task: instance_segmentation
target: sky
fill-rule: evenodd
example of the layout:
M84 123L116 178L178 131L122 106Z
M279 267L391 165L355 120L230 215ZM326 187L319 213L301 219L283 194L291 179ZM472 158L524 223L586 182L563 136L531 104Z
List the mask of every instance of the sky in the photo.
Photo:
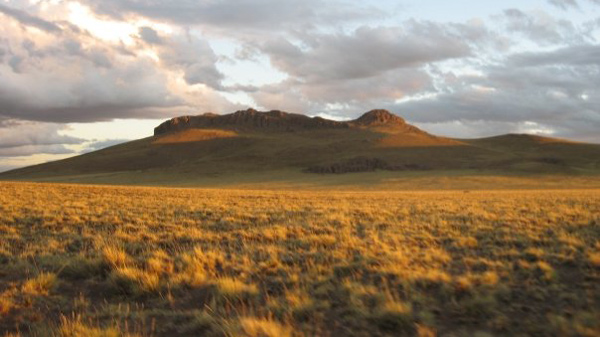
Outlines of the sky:
M223 114L250 107L261 110L278 110L342 120L355 118L374 108L388 109L430 133L459 138L476 138L508 133L530 133L600 144L600 0L461 0L453 1L431 0L228 0L0 0L0 171L86 153L125 141L150 136L155 126L171 117L209 112Z

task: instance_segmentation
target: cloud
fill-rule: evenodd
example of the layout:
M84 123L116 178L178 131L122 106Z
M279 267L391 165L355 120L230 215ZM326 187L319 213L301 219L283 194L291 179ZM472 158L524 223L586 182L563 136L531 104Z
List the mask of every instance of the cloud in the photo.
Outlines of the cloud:
M24 11L7 6L0 3L0 12L16 20L22 24L27 26L31 26L48 32L54 33L62 31L60 27L54 23L32 15Z
M579 6L578 2L575 0L548 0L549 3L553 5L562 9L574 8L578 8Z
M310 113L318 113L336 106L340 109L347 109L346 114L352 114L361 109L402 98L423 91L433 90L433 80L424 67L434 63L471 56L472 50L470 42L489 36L485 30L471 29L465 25L447 25L411 20L399 26L389 27L374 27L362 26L349 33L312 34L300 36L301 40L294 42L280 37L266 42L258 47L261 53L268 55L273 66L280 71L288 75L288 79L280 83L261 87L249 93L261 107L287 108Z
M227 111L238 107L219 94L217 90L230 90L222 86L223 76L216 66L219 60L207 40L181 29L159 30L146 20L134 32L127 44L123 40L115 41L97 32L108 33L112 28L107 26L106 31L94 26L79 27L70 22L60 21L61 34L38 34L10 24L0 25L0 117L49 122L85 122L106 121L116 118L162 118L208 111ZM55 18L57 10L68 11L68 6L59 4L41 7L21 3L27 11L16 9L11 12L14 16L34 22L33 15L25 16L29 11Z
M479 22L464 24L444 24L410 21L400 27L360 28L350 34L313 34L297 43L281 38L264 43L262 51L270 56L274 66L291 77L280 83L261 87L250 93L259 106L352 117L375 107L387 108L423 125L442 125L465 133L461 136L485 136L506 132L525 132L549 134L583 140L598 140L596 133L600 126L600 119L597 106L599 94L595 84L599 75L600 48L582 38L576 44L570 37L579 34L579 27L562 23L552 18L545 28L533 21L532 25L514 26L513 32L538 41L545 39L544 45L560 46L546 51L509 53L509 37L490 30ZM517 11L511 15L525 21L532 20L529 14ZM450 131L441 134L459 135ZM499 52L495 57L484 57Z
M512 56L508 60L509 63L515 66L521 67L525 66L530 67L530 66L555 65L586 66L600 66L600 45L585 44L583 45L577 45L568 47L560 48L545 52L526 52Z
M5 37L0 43L5 53L3 59L7 61L0 65L0 116L39 121L62 122L109 120L115 118L162 116L173 114L166 111L185 105L184 101L168 87L169 78L150 58L136 53L128 54L121 53L117 47L77 32L65 31L58 36L40 37L16 30L9 25L0 27L0 35Z
M582 42L591 39L585 32L577 28L571 21L564 19L558 19L543 11L525 12L515 8L505 10L502 17L506 29L511 32L519 34L528 39L528 41L541 45L572 44L576 42Z
M157 31L152 28L147 26L144 26L139 28L139 35L141 39L147 43L152 44L160 44L164 41L163 40L159 35Z
M11 157L28 156L36 154L74 154L76 151L69 149L62 145L55 144L53 145L28 145L13 147L4 148L0 148L0 157Z
M470 121L464 120L454 120L454 121L435 123L415 123L415 125L434 134L439 135L458 138L477 138L486 137L511 133L525 133L552 136L553 130L534 122L517 122L493 122L481 120Z
M94 141L93 142L86 144L86 149L82 152L85 153L100 150L109 147L130 141L132 141L129 139L110 139L106 140Z
M3 172L18 168L20 166L18 165L12 165L0 164L0 173Z
M282 38L267 42L262 48L276 68L294 77L310 82L334 81L364 78L380 75L388 71L401 68L417 67L432 62L468 56L470 52L469 46L460 35L456 34L449 27L429 22L408 21L405 25L396 27L381 27L373 28L366 26L360 27L350 34L331 34L311 35L302 39L302 45L296 45Z
M64 146L66 145L75 145L83 143L83 139L59 134L65 128L63 125L31 122L27 122L16 120L2 120L0 123L0 156L7 157L26 156L39 153L52 154L68 154L76 152Z
M320 113L327 109L331 113L335 113L348 116L360 112L366 111L386 101L391 101L423 91L432 90L433 83L428 73L422 70L408 69L400 69L377 76L336 81L312 82L305 82L290 80L273 85L263 86L258 90L251 93L258 105L265 108L273 108L308 113Z
M217 90L222 89L221 81L224 77L216 66L218 59L208 42L195 36L189 34L186 36L177 35L171 37L163 43L156 44L155 48L162 64L169 69L180 69L183 73L183 77L187 84L192 85L199 84L203 84ZM159 41L163 41L157 34L155 38L151 38ZM144 41L148 41L149 37L141 35Z
M414 121L424 123L449 123L456 121L467 124L483 122L493 125L500 123L512 126L512 131L516 131L525 123L532 123L555 135L577 139L598 141L597 132L600 128L600 90L595 83L600 75L600 64L593 57L598 47L594 45L561 48L553 51L532 53L521 53L507 57L503 64L483 66L481 75L472 76L460 75L449 76L453 81L445 82L446 90L426 99L418 100L410 100L401 104L396 104L390 107Z
M6 148L33 145L45 145L68 144L80 144L85 140L78 138L59 134L59 132L65 128L65 125L44 123L28 122L17 120L2 120L0 123L0 148Z
M193 1L187 0L158 1L142 0L86 0L81 1L91 6L96 12L123 20L126 16L136 15L174 24L187 26L194 25L229 35L233 32L239 35L249 34L254 31L277 31L302 28L307 29L325 25L334 25L345 22L375 17L381 18L386 14L373 6L359 6L353 1L308 0L304 1L284 0Z
M564 10L570 9L573 8L577 9L580 8L580 3L576 0L548 0L548 3ZM600 0L589 0L587 1L596 4L600 4Z

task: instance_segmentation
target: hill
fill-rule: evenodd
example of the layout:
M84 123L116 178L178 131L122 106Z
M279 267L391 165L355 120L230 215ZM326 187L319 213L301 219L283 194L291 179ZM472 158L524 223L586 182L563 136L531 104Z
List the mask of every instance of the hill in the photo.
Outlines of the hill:
M224 115L207 114L174 118L157 126L153 136L63 160L22 168L0 174L0 180L64 181L95 183L179 185L216 185L232 183L292 182L307 181L319 184L337 183L349 184L418 176L460 175L464 176L481 175L597 175L600 171L600 145L580 143L537 136L512 134L480 139L454 139L432 135L409 124L403 119L385 110L373 110L352 121L337 121L278 111L261 112L251 109Z

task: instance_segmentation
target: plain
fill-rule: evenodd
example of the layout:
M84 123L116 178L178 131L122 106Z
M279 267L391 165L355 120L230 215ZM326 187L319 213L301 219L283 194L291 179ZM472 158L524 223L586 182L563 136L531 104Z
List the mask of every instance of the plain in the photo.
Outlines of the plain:
M599 190L548 190L379 192L357 191L267 191L73 185L0 182L0 329L7 336L283 336L594 336L600 334L600 196Z

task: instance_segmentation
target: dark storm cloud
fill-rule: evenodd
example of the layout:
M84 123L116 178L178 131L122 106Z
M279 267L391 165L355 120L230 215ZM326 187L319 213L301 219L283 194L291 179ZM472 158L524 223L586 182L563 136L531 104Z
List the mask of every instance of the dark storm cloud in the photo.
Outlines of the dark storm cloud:
M54 23L29 14L27 12L17 9L9 7L0 3L0 13L7 15L18 21L23 25L32 26L45 31L50 32L60 32L61 28Z

